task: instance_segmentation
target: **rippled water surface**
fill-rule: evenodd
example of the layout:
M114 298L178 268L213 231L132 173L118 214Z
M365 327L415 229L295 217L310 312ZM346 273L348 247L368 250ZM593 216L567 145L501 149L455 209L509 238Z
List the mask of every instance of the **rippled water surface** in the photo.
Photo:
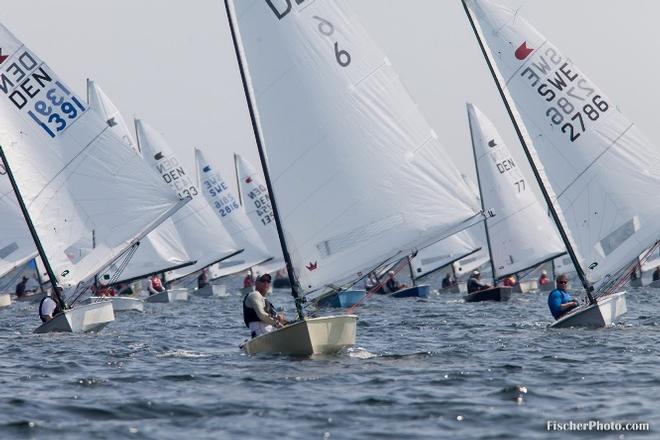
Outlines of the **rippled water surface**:
M359 309L357 346L339 355L304 359L275 356L246 356L237 346L248 334L242 322L239 293L223 298L191 298L190 302L173 304L147 304L144 314L122 314L99 334L72 335L68 334L34 335L30 332L37 326L36 304L15 303L0 312L2 354L0 358L0 438L70 438L229 439L264 438L298 439L501 438L564 438L560 433L547 433L546 420L649 421L652 433L581 433L580 438L660 438L654 428L660 428L660 392L658 290L630 289L628 296L628 312L614 328L597 330L550 330L545 294L515 294L509 303L464 304L459 294L433 295L427 300L374 298ZM276 290L271 299L292 314L289 292ZM228 290L236 292L237 280L230 280Z

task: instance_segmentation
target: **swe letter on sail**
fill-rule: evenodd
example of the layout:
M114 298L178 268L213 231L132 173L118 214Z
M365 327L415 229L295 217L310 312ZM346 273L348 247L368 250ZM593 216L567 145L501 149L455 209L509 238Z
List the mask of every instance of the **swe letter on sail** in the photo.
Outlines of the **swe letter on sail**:
M281 20L292 11L292 5L291 0L265 0L265 1L278 19ZM295 0L296 4L299 5L301 4L306 0Z

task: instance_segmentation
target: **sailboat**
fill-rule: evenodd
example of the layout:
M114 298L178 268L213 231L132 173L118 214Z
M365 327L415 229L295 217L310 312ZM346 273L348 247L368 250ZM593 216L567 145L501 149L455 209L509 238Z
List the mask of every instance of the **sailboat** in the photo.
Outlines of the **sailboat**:
M642 133L640 129L621 113L610 98L589 79L555 46L527 22L519 13L486 0L463 0L466 12L558 230L587 295L588 303L562 316L552 326L557 327L580 326L600 327L609 325L626 311L625 291L621 289L637 264L637 255L657 242L660 232L659 214L660 152Z
M22 213L53 287L54 299L63 311L36 329L37 333L56 331L79 332L99 330L114 319L112 305L106 302L70 307L81 297L96 275L115 260L128 257L141 238L188 201L179 197L150 172L143 162L110 131L108 125L94 112L35 54L4 27L0 25L0 46L4 50L0 62L0 89L5 97L0 102L0 112L3 122L0 132L0 155Z
M230 263L214 272L213 277L218 278L244 271L273 259L263 242L227 183L208 161L201 150L196 148L195 153L198 186L207 202L237 245L244 250L239 256L241 260L234 262L230 259L222 263ZM222 294L218 289L225 287L211 282L207 287L192 292L202 296L209 296Z
M169 145L161 134L144 121L136 119L135 123L139 148L142 152L145 160L162 180L169 184L170 188L178 194L192 197L191 203L172 217L173 222L185 245L187 252L196 263L190 266L166 272L166 282L170 284L203 269L239 254L243 251L234 241L228 233L225 227L212 211L210 206L202 196L197 186L178 159ZM154 302L166 297L172 299L172 295L176 293L179 300L184 300L184 289L174 289L168 288L168 294L149 296L148 301Z
M499 281L511 275L526 271L564 254L562 243L557 234L544 209L537 199L532 188L493 124L475 105L468 103L467 110L475 165L482 204L495 210L497 216L486 220L484 224L490 259L494 289L468 294L466 301L482 300L486 299L501 300L508 299L513 288L497 285Z
M312 318L306 317L302 305L304 296L332 285L348 285L386 262L399 260L423 247L452 235L480 220L482 216L467 188L459 184L460 174L407 93L384 54L379 50L343 2L322 0L311 2L237 2L226 0L225 5L261 163L298 316L294 323L247 341L243 347L249 353L276 352L291 354L305 354L334 352L355 342L357 315L343 315Z
M182 241L171 219L168 218L142 240L130 261L130 264L121 271L121 275L113 279L114 285L129 283L133 281L143 279L154 273L159 273L184 267L194 264L186 251ZM96 111L106 123L111 131L115 133L123 142L126 146L134 151L136 155L141 156L137 143L132 136L127 124L118 109L95 80L87 79L87 101L90 109ZM144 300L134 297L116 296L114 297L89 297L90 302L101 300L111 301L115 312L122 311L142 311L144 307ZM111 275L119 270L118 265L111 265L99 278L103 280L109 280Z

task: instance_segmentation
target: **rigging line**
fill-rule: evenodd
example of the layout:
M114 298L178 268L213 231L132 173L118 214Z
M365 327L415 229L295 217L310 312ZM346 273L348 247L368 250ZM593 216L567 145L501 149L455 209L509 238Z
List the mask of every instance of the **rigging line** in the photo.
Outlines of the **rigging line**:
M394 275L389 275L382 280L379 280L378 284L366 293L364 297L357 302L357 303L346 309L346 314L353 314L356 309L363 304L368 300L377 292L384 287L386 283L402 270L407 264L407 258L403 258L390 270L394 272Z

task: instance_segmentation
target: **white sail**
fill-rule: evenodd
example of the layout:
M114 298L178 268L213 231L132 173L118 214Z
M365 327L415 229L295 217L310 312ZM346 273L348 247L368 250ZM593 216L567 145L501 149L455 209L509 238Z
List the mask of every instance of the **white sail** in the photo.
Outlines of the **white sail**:
M460 230L460 225L475 216L476 210L471 192L463 185L460 174L413 102L386 58L342 1L317 0L313 2L230 1L250 84L278 211L292 265L302 290L308 292L332 283L339 284L354 279L394 255L404 256Z
M219 277L242 271L272 258L251 222L227 183L205 158L200 149L195 149L195 156L199 187L208 203L239 248L245 249L241 254L219 263L223 267L219 267L212 273L213 277Z
M546 187L550 187L555 206L563 216L562 223L588 281L596 288L607 285L646 248L658 240L660 233L660 151L643 135L641 131L618 110L613 101L576 67L573 62L515 11L486 0L467 0L468 7L507 100L512 105L514 118L524 126L524 136L532 152L532 158L538 168L542 163L546 176Z
M148 276L150 273L162 272L192 263L192 262L172 221L168 218L142 240L137 250L131 259L129 264L119 275L115 275L117 267L120 262L108 268L108 275L116 282ZM95 81L87 79L87 93L90 108L100 115L114 133L139 155L138 147L124 119L118 109Z
M416 256L410 261L415 278L423 277L436 271L448 265L458 261L478 251L479 247L474 241L471 235L466 231L461 232L425 248L420 250Z
M202 196L190 175L186 172L165 140L156 130L141 120L136 120L136 125L138 144L144 158L152 167L160 178L169 185L180 196L191 196L192 200L188 205L172 216L174 224L185 245L187 252L191 259L195 260L196 264L167 273L167 280L177 279L208 266L239 252L240 250L234 242Z
M37 250L24 218L21 212L13 190L2 163L0 165L0 278L20 266L36 256Z
M492 122L475 105L467 104L469 122L483 206L494 210L497 216L486 219L492 260L495 272L493 276L497 279L528 269L550 260L564 253L564 246L544 208L534 194L532 186L511 154Z
M268 268L260 268L260 273L270 272L274 270L278 270L285 267L285 263L282 254L281 244L278 235L268 191L266 186L259 175L250 163L239 155L235 154L236 169L239 188L244 209L248 218L256 230L269 253L273 258L268 264Z
M123 144L95 112L89 111L83 100L74 94L54 72L5 28L0 26L0 90L5 98L0 102L0 143L45 252L60 284L67 288L89 279L128 249L131 245L182 205L182 200L156 177L136 154Z
M87 94L89 107L99 113L106 123L124 142L128 146L139 154L138 147L125 120L118 109L101 88L97 85L95 81L87 79Z

